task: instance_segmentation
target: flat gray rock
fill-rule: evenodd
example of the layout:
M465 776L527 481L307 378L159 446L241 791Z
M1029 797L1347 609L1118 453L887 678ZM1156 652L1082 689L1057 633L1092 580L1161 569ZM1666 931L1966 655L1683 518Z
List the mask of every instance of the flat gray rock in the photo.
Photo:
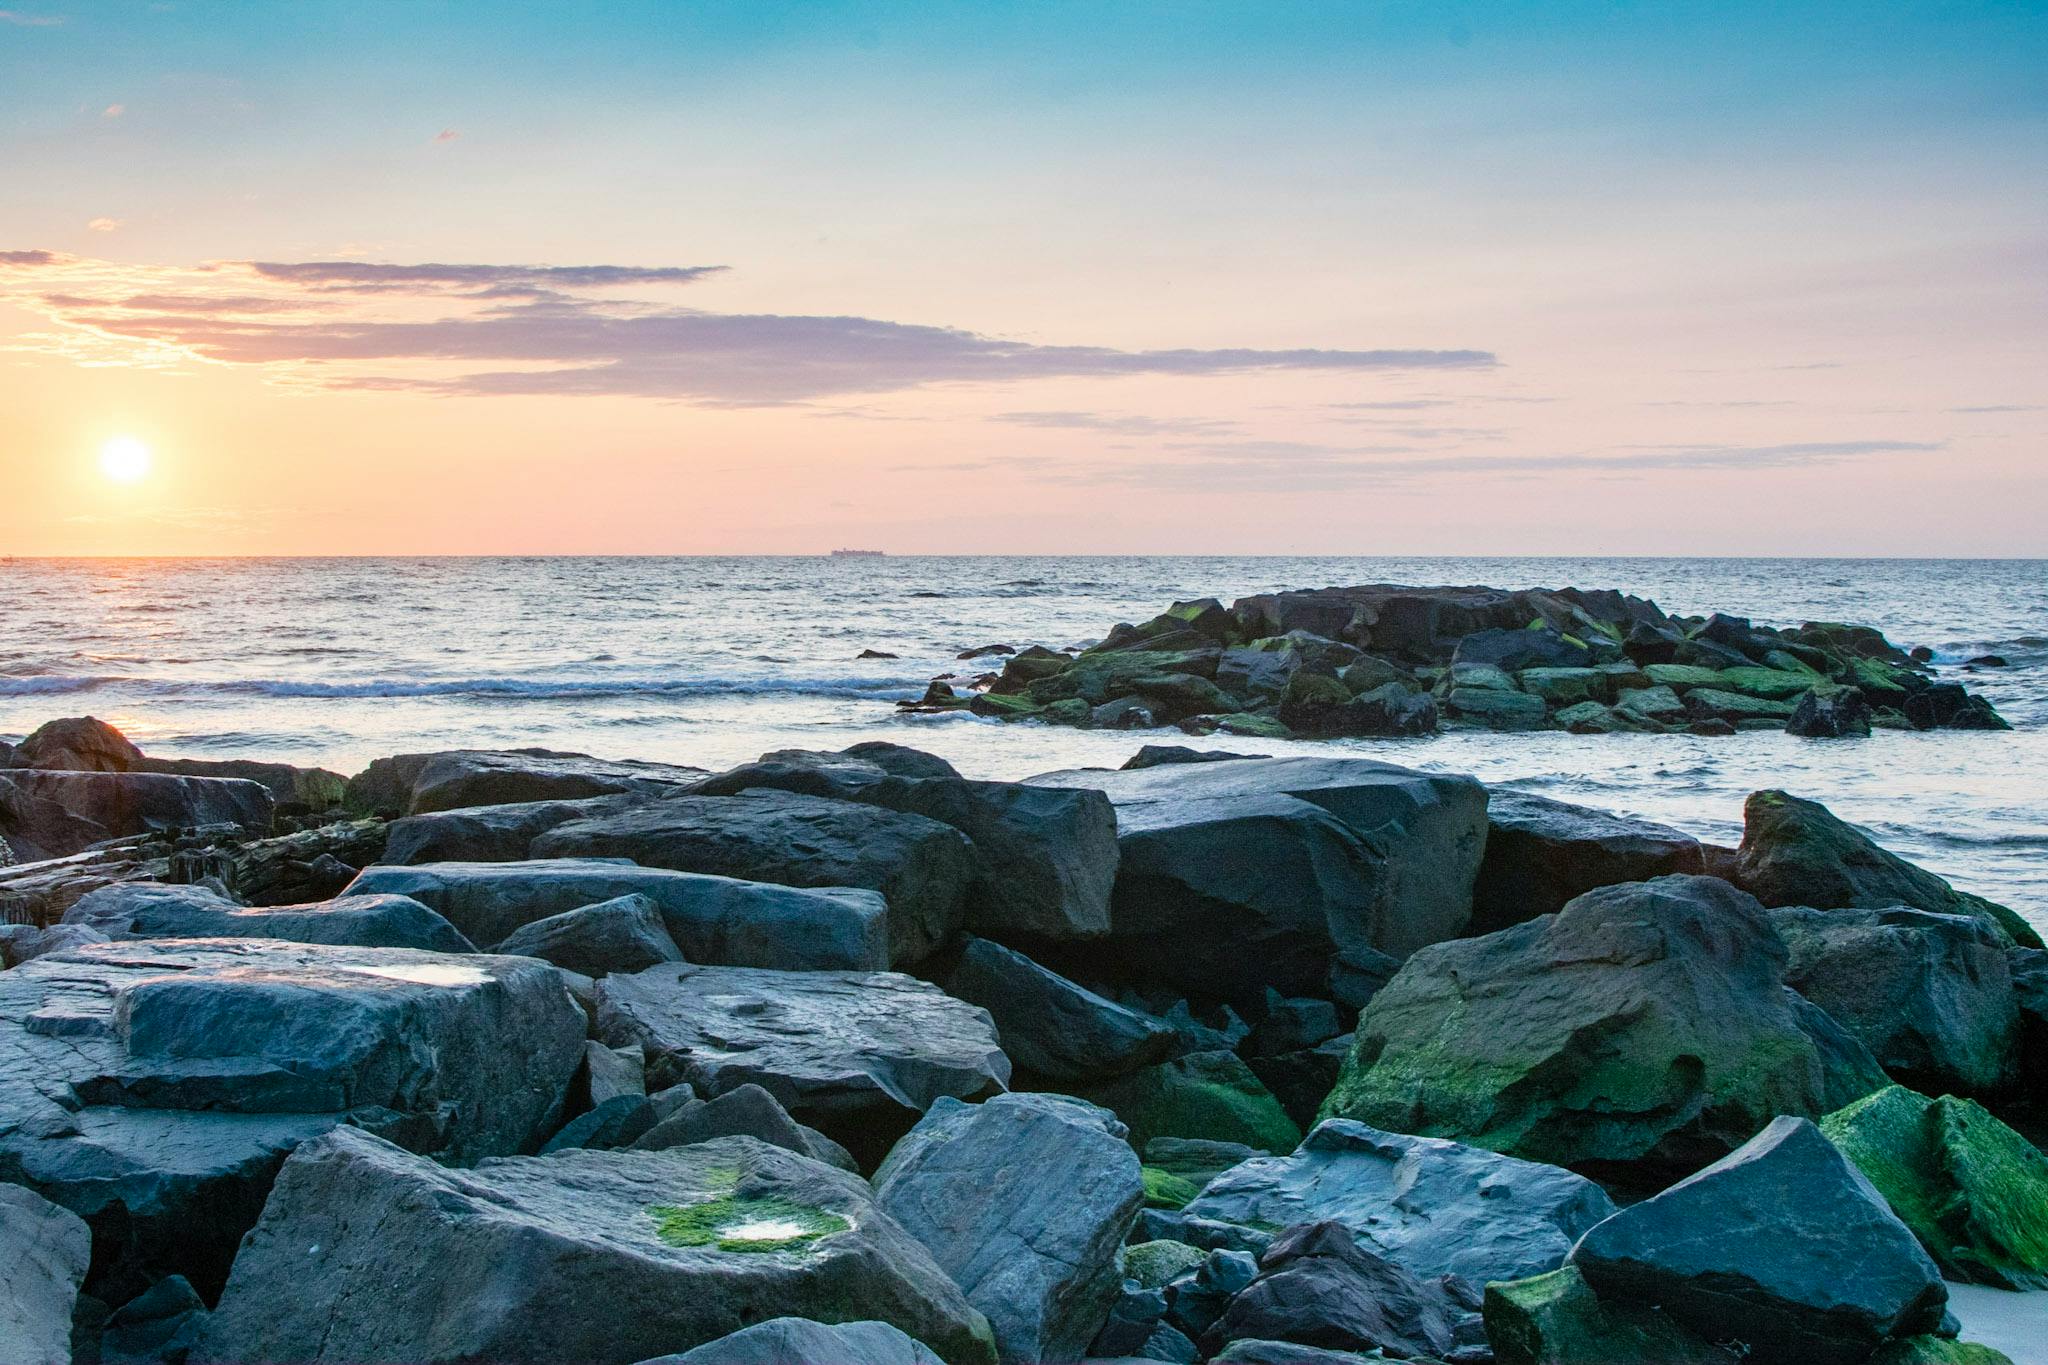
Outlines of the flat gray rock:
M344 946L403 948L446 953L475 952L474 946L442 916L414 899L397 895L373 895L294 906L243 907L202 887L137 882L112 885L86 894L65 913L64 923L89 926L114 939L209 938L260 938Z
M923 1244L990 1322L1001 1361L1052 1365L1079 1360L1105 1320L1123 1282L1117 1254L1143 1200L1142 1171L1121 1124L1106 1110L1061 1096L1019 1092L996 1096L977 1106L941 1098L880 1167L874 1181L877 1203Z
M949 994L986 1009L995 1022L1003 1050L1017 1067L1052 1082L1085 1082L1110 1078L1167 1060L1184 1049L1178 1034L1168 1025L1109 1000L992 941L970 938L945 985Z
M597 1033L610 1045L642 1044L659 1083L687 1082L708 1098L752 1082L769 1092L798 1121L819 1129L863 1157L874 1156L940 1097L976 1098L1001 1091L1011 1073L987 1013L903 974L682 966L608 977L598 983Z
M116 942L44 956L0 975L0 1174L72 1209L93 1226L97 1249L95 1296L117 1303L166 1273L181 1273L207 1293L219 1286L241 1234L254 1222L278 1165L293 1146L346 1120L372 1125L425 1152L457 1162L528 1149L554 1128L581 1058L586 1022L553 967L531 960L241 939Z
M658 907L644 894L632 893L525 924L502 941L497 950L507 955L535 956L594 979L616 972L632 973L667 962L682 961L682 953L667 930Z
M343 891L343 898L373 894L407 895L440 912L476 943L493 947L522 927L540 919L634 893L645 896L657 906L669 934L687 959L693 962L786 969L878 969L888 966L888 909L881 894L851 887L797 888L634 865L606 859L568 858L517 862L445 863L367 868Z
M801 1318L775 1318L683 1353L641 1363L645 1365L940 1365L940 1358L926 1346L886 1323L860 1322L829 1325Z
M621 1365L688 1350L727 1337L769 1310L808 1318L886 1321L930 1345L945 1360L978 1364L992 1359L986 1324L924 1250L876 1206L859 1178L747 1138L731 1138L660 1152L574 1152L486 1161L469 1170L450 1169L345 1128L306 1145L287 1163L210 1321L198 1361L394 1362L573 1361L583 1365Z
M1654 822L1525 793L1495 789L1489 792L1487 841L1474 893L1473 931L1488 932L1559 910L1573 898L1599 886L1645 880L1668 874L1698 874L1704 870L1702 847L1691 835Z
M89 1229L75 1214L18 1185L0 1183L0 1359L15 1365L70 1365L73 1310L91 1257Z
M1424 1279L1451 1272L1478 1284L1545 1273L1561 1265L1579 1237L1616 1210L1598 1184L1559 1167L1524 1161L1455 1142L1386 1132L1350 1120L1328 1120L1316 1126L1293 1155L1254 1158L1217 1175L1183 1211L1186 1216L1265 1228L1326 1221L1342 1222L1368 1247Z
M349 781L346 800L352 808L371 813L407 815L467 807L568 800L627 793L654 796L676 791L706 776L702 770L655 763L604 760L578 753L530 748L504 751L466 750L400 755L377 760Z

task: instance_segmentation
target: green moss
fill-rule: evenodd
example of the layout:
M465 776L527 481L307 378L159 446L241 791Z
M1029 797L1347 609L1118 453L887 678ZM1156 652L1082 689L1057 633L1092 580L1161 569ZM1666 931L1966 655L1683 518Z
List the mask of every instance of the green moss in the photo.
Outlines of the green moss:
M1198 1196L1199 1190L1193 1183L1181 1176L1165 1170L1147 1166L1142 1169L1142 1177L1146 1207L1179 1210Z
M1155 1240L1126 1246L1123 1253L1123 1269L1125 1278L1136 1281L1144 1289L1158 1289L1199 1266L1207 1256L1203 1250L1187 1244L1170 1240Z
M1499 1365L1565 1365L1569 1362L1637 1362L1660 1365L1738 1365L1735 1355L1707 1342L1650 1308L1604 1303L1596 1297L1575 1267L1568 1265L1560 1270L1518 1281L1488 1283L1483 1306L1485 1331Z
M851 1222L838 1214L777 1196L753 1197L728 1196L684 1205L654 1205L646 1210L655 1222L657 1235L670 1246L690 1248L710 1247L733 1253L761 1253L789 1250L850 1229Z
M1897 1340L1888 1343L1868 1359L1866 1365L2015 1365L2011 1358L1991 1347L1926 1335Z

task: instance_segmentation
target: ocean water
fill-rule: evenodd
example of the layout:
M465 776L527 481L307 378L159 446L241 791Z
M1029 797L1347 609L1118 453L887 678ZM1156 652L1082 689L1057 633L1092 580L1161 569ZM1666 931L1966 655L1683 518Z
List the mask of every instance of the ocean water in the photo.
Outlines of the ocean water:
M278 759L353 772L381 754L427 749L534 745L719 768L777 747L835 747L883 738L940 752L967 774L1008 779L1061 767L1118 764L1145 741L1184 742L1245 752L1350 751L1655 818L1721 843L1738 838L1743 796L1770 785L1822 800L1905 854L2048 925L2048 561L1462 558L658 558L0 560L0 736L17 736L58 715L97 714L158 755ZM1713 739L1684 736L1450 733L1424 740L1279 743L1225 737L1190 741L1177 732L1105 733L974 718L897 715L893 701L918 695L933 675L979 671L954 656L984 643L1081 645L1182 598L1376 581L1623 588L1681 614L1723 610L1775 626L1822 618L1880 625L1897 644L1931 646L1941 671L1983 691L2015 727L2010 733L1879 733L1863 741L1811 741L1768 732ZM1962 661L1985 652L2006 656L2012 668L1965 673ZM859 660L865 648L900 657Z

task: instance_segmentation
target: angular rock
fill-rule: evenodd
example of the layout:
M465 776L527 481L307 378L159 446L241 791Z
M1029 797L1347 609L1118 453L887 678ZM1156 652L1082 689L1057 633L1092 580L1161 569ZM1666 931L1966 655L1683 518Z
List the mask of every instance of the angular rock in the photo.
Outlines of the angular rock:
M1991 1091L2009 1082L2015 1074L2019 1021L2006 949L1997 931L1982 919L1899 908L1818 910L1789 906L1769 911L1770 921L1790 950L1786 982L1822 1009L1867 1047L1889 1074L1908 1085L1930 1090Z
M1032 778L1033 785L1100 788L1117 807L1120 855L1108 938L1088 947L1087 960L1097 968L1158 981L1193 994L1258 1004L1267 986L1291 996L1327 994L1333 957L1355 949L1402 955L1462 931L1470 915L1470 891L1485 837L1485 791L1469 778L1424 774L1363 759L1288 758L1242 760L1124 771L1080 770Z
M1199 1191L1223 1171L1264 1154L1244 1144L1196 1138L1156 1137L1144 1144L1143 1153L1146 1168L1178 1176Z
M10 968L47 954L109 941L109 936L86 925L59 924L43 930L27 924L0 924L0 969Z
M1873 1187L1809 1120L1780 1117L1735 1152L1662 1193L1623 1210L1590 1231L1572 1252L1572 1262L1603 1301L1652 1306L1704 1337L1744 1344L1744 1359L1763 1365L1853 1365L1891 1339L1936 1331L1948 1297L1935 1265Z
M111 724L89 716L48 721L15 745L7 758L6 767L68 771L124 773L138 770L143 760L142 751Z
M878 892L853 888L795 888L590 859L561 859L506 863L450 863L369 867L344 891L344 898L377 894L409 895L445 916L475 942L494 946L524 926L545 918L623 896L639 894L654 902L672 939L688 960L701 963L793 969L879 968L888 965L887 909Z
M1821 1129L1883 1196L1949 1278L2014 1291L2048 1289L2048 1156L1974 1102L1947 1096L1933 1100L1896 1085L1823 1118Z
M1609 1303L1596 1296L1576 1267L1569 1265L1546 1274L1511 1282L1497 1282L1486 1285L1483 1311L1486 1334L1498 1365L1742 1365L1737 1354L1703 1339L1653 1308L1622 1302Z
M597 1034L610 1045L643 1044L652 1074L667 1083L687 1082L708 1098L751 1082L767 1090L796 1120L819 1129L865 1160L873 1159L940 1097L977 1098L1002 1090L1011 1072L987 1013L902 974L664 966L629 976L613 975L598 983Z
M1558 1268L1579 1237L1616 1210L1600 1186L1561 1168L1511 1158L1455 1142L1390 1133L1345 1119L1320 1123L1291 1156L1254 1158L1217 1176L1185 1210L1187 1216L1261 1227L1332 1221L1344 1224L1368 1247L1423 1279L1449 1273L1480 1283L1524 1278Z
M1413 956L1360 1016L1356 1049L1323 1112L1389 1129L1462 1140L1522 1158L1584 1168L1681 1172L1728 1153L1778 1114L1823 1115L1887 1083L1873 1059L1783 984L1788 953L1753 898L1717 878L1673 876L1586 892L1557 913L1480 938L1437 945Z
M306 815L329 811L345 802L347 778L329 770L254 760L214 760L143 757L136 765L135 770L176 775L256 781L272 793L278 814Z
M970 938L945 985L948 994L987 1010L995 1024L1003 1050L1020 1070L1054 1083L1102 1080L1162 1062L1183 1049L1178 1036L1170 1026L1106 999L1042 967L1021 954L984 939Z
M527 859L533 841L558 825L623 810L641 801L641 797L613 795L561 801L543 801L468 807L407 816L391 822L382 862L397 864L516 861Z
M346 798L351 809L397 816L467 807L568 800L625 793L651 797L671 794L705 777L703 770L652 763L598 760L588 755L534 748L502 751L466 750L400 755L377 760L349 781Z
M205 1292L219 1286L236 1243L255 1219L279 1163L295 1145L346 1120L375 1127L424 1152L456 1162L529 1149L555 1125L582 1055L585 1021L553 968L530 960L238 939L118 942L46 956L0 975L0 1178L29 1186L84 1217L95 1228L95 1296L117 1303L167 1273L182 1273Z
M2042 948L2039 933L2012 909L1955 889L1945 880L1881 848L1869 836L1835 816L1822 805L1774 789L1751 793L1744 805L1744 835L1738 852L1737 883L1767 906L1799 905L1822 909L1912 907L1937 913L1970 915L1991 922L2008 941L2024 947Z
M927 1249L989 1321L1002 1361L1077 1362L1106 1319L1123 1280L1117 1254L1143 1199L1138 1162L1121 1125L1107 1111L1062 1096L1020 1093L999 1095L973 1107L942 1097L892 1151L874 1177L876 1203Z
M683 955L668 932L658 906L644 894L632 893L525 924L500 942L497 951L509 955L538 957L592 978L613 974L638 972L663 963L681 961Z
M888 1323L868 1321L829 1325L806 1319L786 1317L762 1322L683 1353L645 1362L641 1365L941 1365L940 1356Z
M759 1086L747 1083L707 1101L687 1100L631 1141L635 1150L659 1150L733 1136L751 1137L841 1169L856 1170L856 1164L846 1151L823 1134L795 1122L773 1096Z
M1130 1130L1132 1143L1141 1149L1158 1137L1176 1137L1238 1143L1267 1152L1289 1151L1299 1144L1302 1132L1271 1093L1238 1056L1225 1050L1193 1053L1104 1082L1074 1088L1082 1096L1115 1112Z
M0 772L0 832L23 862L68 856L98 842L133 835L211 825L232 825L257 836L269 833L275 806L269 791L254 782L130 772L60 771L18 769Z
M1457 718L1501 730L1520 730L1541 728L1547 715L1547 707L1542 699L1519 691L1463 686L1450 688L1445 700L1448 709Z
M102 888L84 895L65 914L64 923L89 927L112 939L249 938L344 946L411 949L443 953L472 953L475 947L441 915L417 901L401 895L371 895L299 906L243 907L199 886L130 882Z
M1342 1223L1322 1222L1289 1229L1260 1256L1258 1279L1236 1296L1201 1341L1204 1352L1213 1356L1231 1341L1247 1338L1282 1341L1328 1349L1361 1352L1379 1349L1394 1357L1441 1356L1452 1348L1456 1320L1462 1314L1441 1286L1428 1283L1364 1247Z
M1786 733L1807 737L1830 738L1869 736L1871 728L1871 710L1860 689L1846 686L1817 685L1800 696L1786 725Z
M88 1267L92 1247L87 1226L75 1214L20 1186L0 1183L0 1358L18 1365L70 1365L74 1307Z
M777 790L751 790L732 797L679 797L561 825L536 839L531 850L535 858L626 857L642 865L808 888L858 887L880 892L888 903L892 965L918 962L961 928L968 887L978 871L972 844L955 829L925 817Z
M1699 841L1673 828L1645 820L1519 792L1496 790L1489 792L1485 853L1474 888L1473 933L1486 933L1560 910L1574 897L1601 886L1705 871Z
M486 1161L467 1171L443 1168L368 1135L343 1129L302 1147L286 1165L212 1317L200 1360L338 1362L571 1361L619 1365L692 1348L732 1334L765 1309L824 1321L888 1321L955 1362L992 1361L985 1323L920 1247L875 1206L858 1178L750 1139L732 1138L655 1153L582 1151Z

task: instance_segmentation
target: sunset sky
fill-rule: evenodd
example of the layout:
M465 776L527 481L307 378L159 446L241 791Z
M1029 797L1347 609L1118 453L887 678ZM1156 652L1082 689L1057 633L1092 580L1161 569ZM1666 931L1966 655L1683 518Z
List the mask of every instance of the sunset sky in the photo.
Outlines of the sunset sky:
M892 552L2048 554L2048 8L2039 3L1065 3L229 4L0 0L0 554L773 553L872 545Z

